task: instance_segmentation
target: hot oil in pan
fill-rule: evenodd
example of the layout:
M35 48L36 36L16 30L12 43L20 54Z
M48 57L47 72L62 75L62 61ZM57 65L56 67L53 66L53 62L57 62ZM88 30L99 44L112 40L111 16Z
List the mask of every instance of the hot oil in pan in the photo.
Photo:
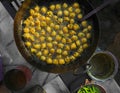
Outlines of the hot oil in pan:
M92 32L92 28L91 23L90 25L88 21L83 21L83 22L79 24L77 21L78 20L83 16L83 12L82 9L78 9L80 8L78 3L74 3L72 7L70 6L73 4L61 3L55 3L57 2L47 5L43 5L39 7L40 9L37 13L41 15L41 18L35 17L35 12L37 10L38 6L36 5L33 6L32 9L34 12L33 14L28 12L31 11L31 9L27 11L29 16L25 16L23 27L23 41L24 41L27 48L35 57L36 58L38 58L48 64L55 64L55 65L68 63L75 60L75 59L81 55L82 55L83 49L85 53L85 49L89 47L90 43L91 34ZM36 26L36 24L32 22L34 22L38 23L37 22L42 24L40 26ZM50 18L51 22L45 23L48 18L48 21ZM27 19L29 23L30 21L30 25L28 25L27 21ZM37 48L40 46L42 46L42 48ZM37 7L35 11L35 8L34 7ZM26 35L26 33L29 34L29 35ZM51 5L51 8L47 8L50 7ZM54 9L53 10L53 11L50 10ZM27 28L29 28L28 29L24 29ZM38 27L39 29L39 30L37 29ZM55 5L55 10L54 8ZM76 13L73 12L75 11ZM33 16L33 21L32 19ZM39 18L39 22L38 20ZM34 30L35 28L35 32ZM40 42L39 40L40 38Z

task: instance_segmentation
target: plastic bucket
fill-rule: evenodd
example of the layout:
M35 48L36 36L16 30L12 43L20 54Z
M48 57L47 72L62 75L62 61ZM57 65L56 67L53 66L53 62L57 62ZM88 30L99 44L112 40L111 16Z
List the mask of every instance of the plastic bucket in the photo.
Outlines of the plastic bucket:
M21 89L25 87L27 83L31 80L32 74L31 70L27 67L25 66L17 66L17 67L6 72L5 75L4 80L6 87L10 89L11 90L12 90L16 91Z

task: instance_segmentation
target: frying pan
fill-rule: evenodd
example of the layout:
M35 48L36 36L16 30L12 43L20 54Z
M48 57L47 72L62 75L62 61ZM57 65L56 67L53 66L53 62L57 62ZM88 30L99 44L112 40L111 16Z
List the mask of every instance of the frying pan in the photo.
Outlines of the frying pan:
M63 73L69 71L73 71L78 68L85 64L86 64L87 61L91 56L94 52L97 46L99 38L99 24L98 19L96 15L94 15L88 18L87 21L91 22L93 27L92 34L91 32L92 36L91 39L89 41L90 45L79 57L74 60L74 62L71 62L67 64L61 65L48 64L39 60L29 52L24 44L22 36L23 25L22 23L25 18L27 18L29 9L33 7L37 4L37 5L41 6L43 5L48 6L49 4L60 3L66 2L68 4L73 4L73 2L78 2L83 10L84 10L84 15L88 13L92 10L93 10L92 5L91 7L90 3L85 0L25 0L23 4L20 8L16 14L14 21L14 36L17 47L19 51L22 55L27 61L29 63L34 66L43 71L54 73Z

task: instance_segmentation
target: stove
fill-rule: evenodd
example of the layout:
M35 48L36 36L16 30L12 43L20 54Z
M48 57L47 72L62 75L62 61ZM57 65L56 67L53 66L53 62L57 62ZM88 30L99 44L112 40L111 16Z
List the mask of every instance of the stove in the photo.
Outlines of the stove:
M24 0L1 0L2 3L5 7L13 19L15 16L15 15L19 8L22 4Z

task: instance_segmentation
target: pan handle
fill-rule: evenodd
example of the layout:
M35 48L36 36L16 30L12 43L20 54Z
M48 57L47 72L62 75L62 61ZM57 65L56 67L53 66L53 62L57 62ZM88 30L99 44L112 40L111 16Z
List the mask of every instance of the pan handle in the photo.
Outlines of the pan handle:
M87 63L88 64L85 64L79 68L78 68L73 71L73 75L78 76L76 75L84 74L89 70L91 69L91 64Z

